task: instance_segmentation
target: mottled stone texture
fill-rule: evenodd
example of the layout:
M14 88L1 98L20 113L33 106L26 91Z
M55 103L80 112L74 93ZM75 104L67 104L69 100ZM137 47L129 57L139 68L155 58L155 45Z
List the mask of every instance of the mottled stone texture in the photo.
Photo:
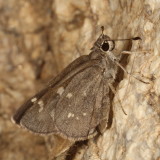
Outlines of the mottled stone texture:
M131 76L125 74L124 77L118 75L120 82L116 89L117 93L114 99L113 108L113 116L111 116L112 123L108 130L95 141L91 140L87 143L81 144L76 144L77 149L70 149L67 159L84 160L160 160L160 52L160 23L159 19L160 15L160 1L152 0L53 0L0 0L0 160L46 160L50 157L57 156L62 152L69 148L72 142L64 141L60 138L46 137L45 140L42 136L35 135L11 123L10 118L18 107L29 97L42 88L47 81L58 73L68 64L76 58L81 55L89 53L93 43L100 34L100 26L104 25L105 29L105 33L114 39L121 38L129 38L135 36L140 36L142 41L133 43L132 46L130 44L121 42L117 43L117 47L120 51L131 48L132 53L126 61L126 57L123 62L126 66L127 71L132 73ZM126 111L127 115L123 113L121 107ZM62 159L66 156L62 156L56 159Z

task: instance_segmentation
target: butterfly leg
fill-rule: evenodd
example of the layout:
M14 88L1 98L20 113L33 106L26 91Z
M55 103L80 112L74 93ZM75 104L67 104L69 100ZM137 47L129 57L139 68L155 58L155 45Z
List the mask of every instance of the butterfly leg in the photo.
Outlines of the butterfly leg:
M109 117L111 106L109 92L109 86L105 84L104 85L103 97L102 101L101 114L101 121L98 127L99 132L102 134L108 126L109 118Z

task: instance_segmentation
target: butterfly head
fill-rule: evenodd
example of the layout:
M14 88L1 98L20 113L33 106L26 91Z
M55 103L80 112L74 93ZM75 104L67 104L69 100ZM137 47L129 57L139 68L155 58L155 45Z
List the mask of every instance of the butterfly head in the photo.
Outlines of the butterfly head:
M94 46L90 49L93 51L98 51L99 52L100 51L103 55L106 54L108 54L106 53L112 51L115 47L115 42L114 41L110 39L111 38L106 35L102 34L100 36L94 44Z
M110 39L111 38L106 35L102 34L101 34L97 41L96 42L98 45L100 50L104 53L109 52L107 51L112 51L115 47L115 42L114 41Z
M102 54L106 54L107 52L111 51L115 48L115 44L114 40L110 40L112 39L108 36L104 34L103 35L103 31L102 29L102 33L94 44L94 46L90 49L92 50L96 50L97 51L98 50L102 52Z
M124 39L114 39L114 40L112 39L108 36L103 33L104 31L104 27L102 26L101 28L102 32L101 34L97 40L94 44L94 45L91 49L91 50L96 51L100 52L99 51L103 54L103 55L111 51L115 48L115 41L124 41L128 40L126 41L131 40L141 40L141 39L140 37L136 37Z

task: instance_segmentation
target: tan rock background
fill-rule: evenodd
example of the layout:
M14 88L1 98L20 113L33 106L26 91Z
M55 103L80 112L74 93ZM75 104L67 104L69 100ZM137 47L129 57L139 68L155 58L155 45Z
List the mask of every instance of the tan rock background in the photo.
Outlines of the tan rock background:
M100 26L104 25L105 29L105 33L114 39L121 38L128 38L136 36L140 36L142 41L133 43L131 50L133 53L128 57L126 69L130 72L132 69L132 74L149 83L144 83L128 75L124 75L118 87L116 97L121 98L122 105L127 113L127 117L122 111L120 105L115 97L113 108L114 114L111 127L101 136L95 141L91 140L87 143L81 144L77 144L77 150L72 150L73 156L67 156L67 159L86 160L146 160L160 160L160 61L160 56L159 52L160 48L160 1L152 0L80 0L19 0L0 0L0 160L47 160L50 154L49 149L53 155L58 155L61 146L70 146L71 142L62 141L59 137L56 139L52 137L46 138L33 134L12 124L10 118L18 107L27 99L43 87L52 76L56 76L64 67L76 58L84 54L89 54L89 50L100 33ZM128 50L132 45L122 42L116 46L121 50ZM63 156L56 159L63 159Z

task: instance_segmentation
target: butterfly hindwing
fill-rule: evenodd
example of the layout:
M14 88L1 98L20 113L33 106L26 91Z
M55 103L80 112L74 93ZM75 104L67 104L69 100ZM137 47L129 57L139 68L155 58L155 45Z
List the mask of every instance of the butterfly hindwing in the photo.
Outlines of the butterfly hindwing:
M72 78L72 79L68 85L65 89L59 101L56 106L55 115L55 124L60 133L69 138L80 139L85 139L94 133L96 127L100 122L101 119L100 114L103 95L103 84L102 82L103 76L102 72L104 71L100 67L95 65L87 68Z

